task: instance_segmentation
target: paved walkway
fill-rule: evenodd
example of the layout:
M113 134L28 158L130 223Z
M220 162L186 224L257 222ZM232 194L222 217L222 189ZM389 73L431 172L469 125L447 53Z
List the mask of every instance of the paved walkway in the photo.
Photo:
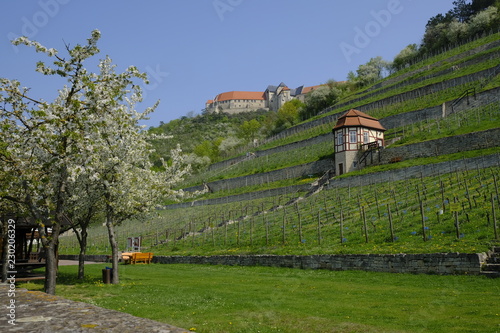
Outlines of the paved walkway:
M117 311L105 309L85 303L72 301L62 297L50 295L39 291L29 291L25 289L10 289L9 284L0 284L0 332L45 333L68 332L66 333L93 332L144 333L148 332L163 333L182 333L190 331L152 320L137 317ZM9 295L13 290L16 295ZM15 321L8 322L15 317Z

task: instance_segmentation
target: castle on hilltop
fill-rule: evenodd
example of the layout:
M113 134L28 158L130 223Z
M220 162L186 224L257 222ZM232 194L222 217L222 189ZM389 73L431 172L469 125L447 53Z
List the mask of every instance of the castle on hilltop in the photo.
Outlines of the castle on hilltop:
M223 112L232 114L257 110L259 109L277 111L285 103L293 99L297 99L304 102L306 94L311 91L320 87L320 85L307 87L301 86L297 88L293 89L288 88L282 81L278 86L269 85L264 92L238 91L232 91L219 94L212 100L207 100L205 107L207 113L216 113Z

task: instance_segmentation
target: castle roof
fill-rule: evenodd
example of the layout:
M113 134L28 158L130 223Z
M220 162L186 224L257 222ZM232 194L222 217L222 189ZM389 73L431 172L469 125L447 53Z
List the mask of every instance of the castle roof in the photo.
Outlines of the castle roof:
M302 94L302 91L304 87L302 86L300 86L296 88L290 90L290 95L292 96L296 96Z
M307 93L320 87L324 85L317 85L315 86L305 87L303 88L301 93L303 94L307 94Z
M351 109L339 118L333 130L345 127L364 127L384 131L386 130L380 123L377 119L366 114L358 110Z
M285 83L283 82L281 82L278 86L270 85L267 87L266 92L270 92L275 93L277 92L278 88L283 87L287 87Z
M236 91L232 91L228 92L225 92L220 94L215 97L214 101L220 102L230 100L264 100L265 98L264 93L262 92L237 91Z

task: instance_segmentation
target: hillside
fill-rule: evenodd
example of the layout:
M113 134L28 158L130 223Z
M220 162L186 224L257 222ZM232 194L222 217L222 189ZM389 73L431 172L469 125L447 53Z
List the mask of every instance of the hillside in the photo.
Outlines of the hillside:
M491 89L499 72L500 57L496 56L498 51L498 34L485 39L470 44L471 49L465 49L457 55L457 51L453 50L437 57L438 65L429 65L428 61L414 68L412 72L421 72L421 67L430 68L430 72L441 63L451 59L453 63L461 63L461 69L453 72L451 78L449 73L435 76L430 80L413 83L414 75L404 79L390 91L387 87L379 94L370 93L364 98L360 99L358 94L352 98L355 102L345 101L331 108L314 119L291 128L268 140L262 145L251 150L253 159L244 155L218 163L210 167L208 171L195 176L184 184L190 186L199 183L261 173L312 162L331 157L333 140L330 133L338 117L350 108L355 108L381 119L382 124L389 130L387 134L388 139L400 138L394 145L413 142L424 139L428 140L458 134L498 127L498 119L494 117L495 90ZM466 100L462 100L453 108L462 111L459 116L464 117L463 122L452 117L442 118L443 102L448 108L449 115L452 111L452 104L470 88L474 88L475 96L468 96L474 101L473 105L467 105ZM475 114L477 118L476 124L464 127L465 118ZM414 129L427 128L428 134L423 138L421 132ZM434 134L430 136L431 126L439 127ZM387 80L395 83L396 76L391 76ZM296 154L289 154L288 151L299 149ZM482 118L482 113L493 115ZM420 76L429 77L424 71ZM445 127L449 131L441 131ZM487 63L480 62L487 59Z
M495 238L495 210L500 202L498 191L500 160L500 89L500 34L497 33L427 59L349 96L312 118L260 143L257 147L244 147L233 157L214 164L185 181L183 188L199 189L210 188L210 192L184 203L167 206L146 222L130 221L117 228L120 247L125 248L127 237L143 236L143 246L159 254L201 254L256 253L299 254L322 253L478 252L487 250ZM339 116L352 107L378 118L387 129L386 136L388 145L360 171L337 176L333 172L333 137L331 130ZM106 253L107 237L105 228L95 227L88 232L92 240L89 253ZM67 236L61 243L63 253L76 253L77 241ZM219 123L206 125L214 139L218 134L217 129L230 122L228 117ZM233 121L239 127L243 121Z

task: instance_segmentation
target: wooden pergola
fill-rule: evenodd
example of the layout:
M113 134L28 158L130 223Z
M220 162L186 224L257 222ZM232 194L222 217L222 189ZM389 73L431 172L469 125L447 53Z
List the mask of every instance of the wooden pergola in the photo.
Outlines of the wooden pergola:
M0 230L0 256L2 264L2 269L4 264L11 264L12 257L7 257L8 253L12 253L12 247L8 247L9 236L8 231L9 229L7 221L11 220L15 221L12 225L14 226L15 232L14 254L15 258L15 268L7 267L7 270L2 270L2 272L8 271L15 272L16 281L23 280L42 279L44 276L34 275L30 272L36 268L45 267L45 256L41 242L39 231L40 226L31 218L18 216L10 214L1 216L2 226ZM50 226L45 226L47 235L50 235Z

